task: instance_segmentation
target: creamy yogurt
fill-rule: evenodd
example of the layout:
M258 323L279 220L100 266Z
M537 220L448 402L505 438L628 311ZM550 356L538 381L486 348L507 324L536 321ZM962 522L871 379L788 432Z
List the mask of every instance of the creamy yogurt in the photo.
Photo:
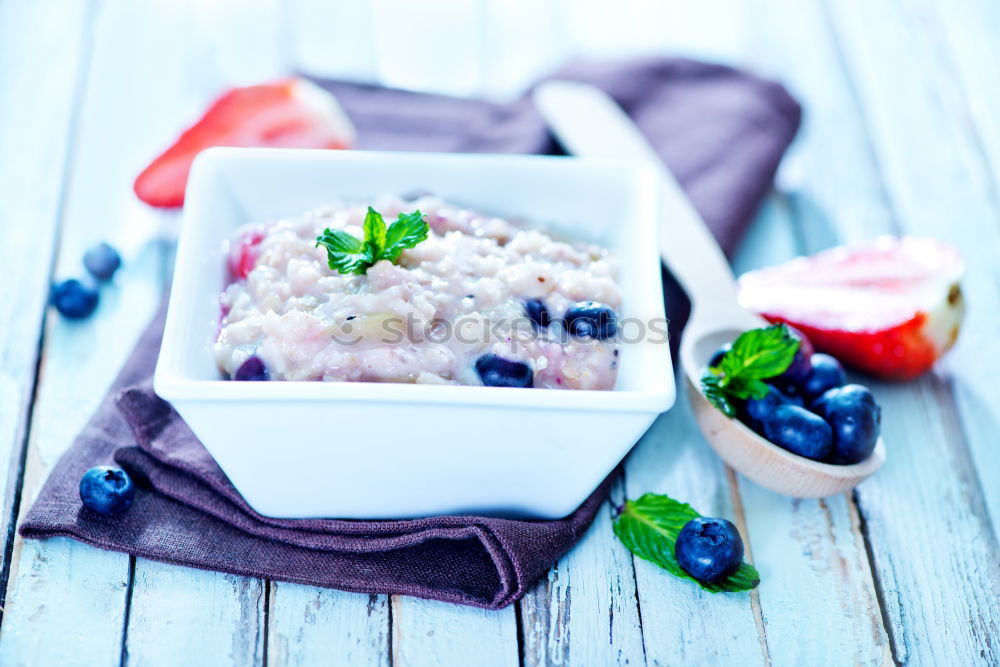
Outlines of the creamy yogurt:
M493 383L489 365L520 364L530 386L557 389L613 389L620 344L606 332L589 336L587 326L566 326L564 315L582 312L580 302L598 302L607 314L620 309L617 261L610 251L597 245L560 241L541 231L425 196L412 201L389 196L371 204L390 223L401 212L422 211L431 231L426 241L401 253L397 265L384 260L372 265L365 275L343 275L328 268L326 250L315 245L324 228L341 229L361 239L367 204L327 206L298 216L244 226L229 241L225 249L231 280L221 296L222 318L213 350L220 370L231 379L252 356L260 360L270 380L360 381L476 385ZM552 322L543 327L526 315L528 301L535 310L542 303Z

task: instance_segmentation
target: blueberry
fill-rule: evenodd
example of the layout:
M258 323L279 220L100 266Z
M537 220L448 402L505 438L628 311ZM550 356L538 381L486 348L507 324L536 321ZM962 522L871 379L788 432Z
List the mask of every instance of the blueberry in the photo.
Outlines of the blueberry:
M81 500L85 506L103 515L110 516L118 514L126 510L132 505L135 495L135 487L129 475L123 470L107 466L97 466L86 471L81 479L79 489Z
M254 354L241 364L234 374L233 379L237 381L269 381L269 372L267 367L261 359Z
M808 338L800 331L792 327L788 327L793 336L798 339L800 343L792 362L785 372L772 380L780 386L796 386L802 383L811 371L812 366L811 361L815 350Z
M533 386L533 373L531 367L524 363L506 359L494 354L486 354L479 358L475 364L476 371L485 386L510 387L518 387L529 388Z
M814 411L826 420L832 429L833 439L833 446L828 458L829 462L839 464L853 464L866 459L874 449L880 434L881 410L869 389L860 385L852 384L828 390L813 404Z
M827 354L818 353L811 356L811 369L803 380L798 385L801 391L808 399L813 400L828 390L843 385L846 381L846 375L843 367L838 360Z
M539 327L544 328L549 326L551 322L551 318L548 310L543 301L539 299L529 299L524 302L525 312L527 316L533 323Z
M763 435L773 443L797 455L816 460L824 460L831 451L833 434L830 425L820 417L804 408L793 405L786 405L776 408L762 423Z
M732 346L731 343L727 343L715 351L709 359L707 365L710 368L716 367L721 363L722 359L730 350Z
M76 279L68 279L53 286L51 297L51 302L64 317L71 319L83 319L89 317L96 309L99 299L99 294L95 287Z
M103 242L92 247L85 252L83 259L84 266L91 275L98 280L105 281L110 280L121 265L121 258L117 250L107 243Z
M802 407L803 404L802 399L796 396L791 396L783 392L775 386L769 385L769 391L763 398L757 399L751 398L746 401L746 410L749 417L753 423L760 424L765 420L779 407L786 405L795 405Z
M680 566L695 579L708 582L718 582L733 574L741 565L744 554L744 545L735 525L726 519L698 517L687 522L680 531L675 543L675 556Z
M608 306L594 301L577 302L567 310L564 316L564 321L569 332L574 336L594 338L600 340L604 340L614 337L617 332L617 316L614 310Z

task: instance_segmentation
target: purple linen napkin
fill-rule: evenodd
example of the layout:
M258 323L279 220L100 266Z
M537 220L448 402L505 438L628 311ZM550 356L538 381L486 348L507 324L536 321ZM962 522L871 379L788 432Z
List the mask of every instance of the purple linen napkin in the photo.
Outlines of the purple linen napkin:
M573 514L556 521L533 521L478 517L437 517L398 521L292 520L263 517L249 507L173 409L151 391L150 382L162 335L162 309L138 344L95 415L55 467L19 530L26 537L68 536L99 547L163 561L238 574L371 593L405 594L488 608L500 608L515 600L581 537L602 505L613 474ZM770 185L776 168L799 123L799 107L780 86L725 67L683 60L652 59L622 63L580 63L556 75L594 83L612 94L634 118L675 173L726 249L731 249ZM559 152L527 97L506 106L340 82L319 82L336 94L358 128L359 148L409 150L544 153ZM83 508L78 495L79 478L88 467L115 461L134 475L140 488L133 508L111 520ZM682 298L667 298L672 320L683 320Z

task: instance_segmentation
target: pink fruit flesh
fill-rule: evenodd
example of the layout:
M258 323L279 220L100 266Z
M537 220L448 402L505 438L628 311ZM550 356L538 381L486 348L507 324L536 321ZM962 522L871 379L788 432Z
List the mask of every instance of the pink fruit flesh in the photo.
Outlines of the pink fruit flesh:
M832 354L845 363L878 376L891 379L909 379L927 371L955 342L965 310L959 283L965 267L955 247L932 239L883 237L858 246L834 248L809 257L801 257L781 265L747 273L740 278L740 304L771 321L783 321L800 329L811 339L817 349Z

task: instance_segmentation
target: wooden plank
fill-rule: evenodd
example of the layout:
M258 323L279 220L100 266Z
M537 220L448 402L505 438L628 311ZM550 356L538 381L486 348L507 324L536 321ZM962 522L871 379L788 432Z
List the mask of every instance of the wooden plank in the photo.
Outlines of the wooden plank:
M162 131L149 135L148 144L129 153L129 163L135 165L149 159L158 147L150 144L171 139L188 121L191 107L200 111L216 92L233 85L247 85L279 76L288 69L281 46L283 24L277 3L270 0L222 0L206 4L191 0L133 10L129 2L121 2L105 8L115 38L109 40L109 66L127 54L145 60L145 72L163 72L163 76L144 81L124 82L109 69L93 82L95 87L104 86L100 98L112 104L152 85L163 86L158 78L166 78L171 88L159 91L156 118L162 119ZM136 559L124 649L128 659L139 664L183 664L187 658L169 647L189 643L198 647L198 660L209 665L248 665L265 663L265 629L266 585L263 580L184 568L145 559ZM158 26L159 38L141 37L153 26ZM133 130L144 139L148 136L140 123ZM132 165L123 177L130 178L137 168ZM139 118L151 118L151 111L144 111ZM149 226L146 234L155 232L155 226ZM172 227L177 221L169 220L165 224Z
M390 665L389 596L351 593L281 582L271 582L270 587L270 608L268 634L268 665L304 667L331 664L385 666Z
M930 46L938 48L933 56L954 73L956 82L961 89L960 99L968 116L977 143L989 168L986 175L992 177L994 191L1000 190L1000 89L998 84L995 64L1000 61L1000 42L996 39L1000 29L1000 4L987 0L967 0L963 2L948 2L940 0L920 0L916 9L916 18L930 39Z
M782 665L833 663L840 664L884 664L892 659L864 543L853 502L846 496L797 500L781 496L741 477L739 486L754 559L762 576L760 603L771 663ZM737 272L789 259L800 252L794 228L800 228L806 221L792 218L792 208L784 198L773 197L763 209L734 262ZM814 149L810 146L802 146L803 153Z
M123 658L130 663L149 666L202 664L216 666L231 665L235 667L264 664L266 591L264 580L212 573L180 566L157 563L153 565L143 559L136 559L130 611Z
M647 664L766 664L767 648L757 624L750 594L709 594L690 582L676 578L647 561L634 559L635 572ZM658 419L627 460L625 467L626 495L633 499L647 492L663 493L690 504L703 515L725 517L741 523L733 505L730 484L723 465L705 441L696 424L686 399L682 395L673 409Z
M378 51L373 47L374 23L372 3L360 3L353 0L293 0L286 4L288 58L300 70L318 76L368 82L373 82L377 79L378 61Z
M392 628L391 649L391 664L400 667L431 665L475 665L482 667L517 665L519 660L516 621L513 605L497 611L485 610L403 596L393 596L391 603Z
M936 80L955 81L961 90L949 89L951 95L963 102L963 109L969 123L969 151L980 156L978 162L983 178L992 178L992 184L984 185L995 207L1000 198L1000 86L993 63L1000 62L1000 47L996 38L1000 27L1000 4L974 0L970 2L948 3L932 2L933 7L921 7L917 15L928 49L934 49L934 60L951 64L938 70ZM974 302L970 302L977 312L970 313L970 326L964 331L962 345L948 364L955 369L956 378L952 383L959 421L967 433L973 459L993 522L994 532L1000 531L1000 466L997 462L994 443L999 426L1000 399L993 387L1000 347L995 329L982 316L973 321L972 316L985 314ZM977 246L978 225L968 222L955 232L962 233L962 246ZM970 266L977 276L982 276L984 267L977 264ZM998 274L994 255L993 274L995 284ZM998 221L995 215L992 221L995 229Z
M0 126L0 143L7 158L0 160L0 215L4 236L0 248L0 263L15 280L0 281L0 380L0 512L4 546L0 561L0 592L5 588L19 495L24 451L45 309L49 291L49 275L54 255L65 163L70 149L73 116L79 98L79 81L88 23L86 3L76 3L56 13L38 2L0 2L0 106L4 111L4 121Z
M778 180L784 196L773 197L763 210L735 262L737 273L866 235L874 223L886 224L889 219L860 115L819 6L791 0L780 4L761 3L754 26L757 45L752 60L756 68L778 77L797 93L806 107L804 126ZM848 495L818 500L788 500L741 478L741 493L755 557L765 576L761 588L761 603L771 660L776 664L813 664L824 662L883 665L892 658L856 508Z
M908 232L935 235L958 244L971 267L963 288L971 306L963 336L955 350L935 374L907 387L875 385L884 406L884 434L891 448L885 469L857 490L897 660L919 663L962 664L1000 661L995 637L1000 633L1000 550L987 508L981 478L994 479L995 455L976 457L977 469L970 451L993 451L996 428L982 429L983 420L963 422L955 402L991 401L993 388L981 397L978 392L1000 369L993 314L1000 305L1000 272L995 260L1000 249L996 202L948 66L936 59L928 37L905 7L874 2L863 11L851 2L831 3L833 23L871 130L872 144L885 179L886 190L900 229ZM966 410L982 415L982 408L970 404Z
M194 21L193 4L138 5L121 0L104 3L95 25L95 40L67 204L57 274L77 274L82 249L104 237L120 248L126 261L113 286L103 289L101 308L91 320L77 325L55 320L46 343L45 364L33 425L25 487L26 499L37 490L46 473L91 413L158 304L166 278L165 247L159 239L160 224L173 225L173 216L156 213L135 200L130 190L131 180L144 163L226 82L218 70L209 67L213 32ZM129 558L64 540L16 542L15 553L23 565L12 579L8 608L11 616L0 637L0 650L6 659L43 664L72 664L74 656L86 655L95 662L116 662L122 652L144 658L159 624L165 622L178 637L206 636L204 658L222 663L246 630L238 621L250 610L263 620L261 582L234 579L204 572L187 571L139 560L129 629L140 640L122 643L128 600ZM198 614L180 608L165 591L180 578L189 582L189 594L198 597ZM240 655L263 656L262 646L253 645L229 658L241 663ZM157 654L148 659L182 658L175 653ZM37 576L38 563L46 563L45 577ZM206 618L220 621L206 626Z
M609 502L603 506L588 533L519 603L523 641L523 663L527 665L635 665L644 663L643 637L636 601L636 587L632 559L629 553L615 538L612 531L613 507L625 501L621 483L615 485Z

